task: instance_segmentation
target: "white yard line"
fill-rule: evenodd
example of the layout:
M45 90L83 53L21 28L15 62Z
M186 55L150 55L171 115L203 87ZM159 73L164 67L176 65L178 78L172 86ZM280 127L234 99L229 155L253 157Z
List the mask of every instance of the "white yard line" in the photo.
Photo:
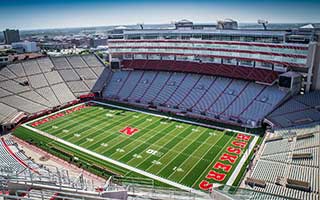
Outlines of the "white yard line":
M200 191L175 182L155 175L128 165L112 159L91 151L79 146L73 144L57 137L44 132L32 127L26 125L33 122L55 114L79 106L85 103L81 103L55 112L30 121L23 124L22 126L37 133L61 143L93 156L105 161L112 163L118 166L135 172L167 184L196 194L202 195L206 195L206 193ZM225 130L250 135L254 137L253 141L251 142L246 154L242 157L236 168L228 180L227 185L231 185L233 183L247 158L248 158L258 139L258 137L252 134L239 131L206 124L177 118L173 117L169 117L164 115L151 113L135 109L114 105L93 100L94 103L111 107L126 110L145 114L167 119L200 126L221 130Z
M62 126L67 126L71 125L76 122L80 120L81 120L92 117L92 118L94 117L99 120L105 118L103 117L98 116L98 113L102 111L94 110L93 110L89 112L82 116L80 115L76 116L72 116L70 115L74 113L72 113L68 115L66 115L60 118L52 120L47 123L41 124L41 129L43 129L52 128L53 124L51 124L49 123L52 122L56 122L60 124L61 123L64 125ZM64 129L58 126L58 125L54 124L55 125L59 127L58 128L54 130L56 131L62 130ZM59 119L63 120L65 121L58 121ZM81 113L76 113L79 114Z
M98 113L94 113L95 115L85 115L82 117L77 118L76 120L72 118L67 121L68 122L63 123L63 126L60 126L60 128L56 129L53 130L54 135L58 136L62 138L67 137L76 133L79 133L80 130L86 127L91 127L87 129L85 129L87 130L80 133L82 134L87 131L93 129L96 131L99 131L99 128L90 126L98 121L96 121L96 120L89 123L87 120L86 123L79 124L78 125L79 121L77 120L81 119L81 120L85 119L89 117L95 117L95 119L99 120L99 121L104 119L104 117L101 117L97 116ZM73 126L69 132L65 133L63 133L63 130L68 130L65 128L69 126ZM80 137L75 139L77 140L73 141L76 142L81 139L85 137L83 136ZM75 128L74 125L74 124L78 124ZM72 137L74 137L73 135ZM42 127L41 128L42 130Z
M133 145L133 143L131 143L133 141L139 142L139 144L129 151L125 153L127 154L120 156L122 157L116 158L119 160L126 156L128 154L133 151L141 145L144 144L150 144L147 142L149 138L146 138L149 136L144 134L140 136L139 137L134 139L130 137L125 138L129 140L130 140L130 143L125 146L123 147L124 149L128 147L129 145ZM113 143L113 145L109 147L107 148L109 149L105 151L107 151L122 143L124 141L120 141ZM152 124L150 124L145 127L151 126L160 121L161 120L157 120ZM109 157L111 157L118 152L114 152L110 154ZM151 130L156 129L159 127L157 126L156 127L149 129ZM143 141L144 137L145 138L145 136L147 141ZM112 140L111 140L107 143L112 143ZM142 128L142 130L150 130ZM112 139L114 140L118 139L116 138ZM146 121L141 124L148 122ZM103 151L102 153L104 153Z
M210 163L206 168L200 175L197 180L193 183L193 186L200 180L204 178L203 174L208 171L208 169L212 168L214 162L217 157L219 156L221 152L223 152L225 146L220 149L220 150L214 157ZM196 168L196 165L200 162L198 161L188 172L181 180L180 178L180 182L182 180L188 175L190 171L192 171L195 166ZM204 157L208 152L209 152L211 148L206 152L206 154L202 154L204 155L200 158ZM232 138L233 137L231 137L226 144L229 143ZM215 144L222 138L220 137ZM217 184L217 186L219 186L222 184Z
M203 133L204 135L207 130L204 130L200 132L202 133L198 135L198 137L194 138L196 139L192 141L194 142L189 143L182 148L181 149L180 153L176 153L178 154L176 155L164 166L163 167L157 174L162 172L164 170L179 156L183 155L185 155L181 153L183 152L189 147L199 138L202 136ZM184 140L182 140L178 142L173 148L173 150L176 146L177 145L181 145L179 144L184 142ZM193 158L192 155L189 155L188 158ZM168 176L168 178L174 174L173 172L172 174ZM195 156L195 158L200 159L199 157ZM152 164L148 169L153 166ZM180 165L176 167L179 167L183 164ZM198 147L197 147L198 149L201 145ZM197 149L193 150L196 151L196 150ZM184 164L184 161L183 162Z
M193 164L193 166L189 169L188 170L183 177L179 179L179 182L185 178L189 173L190 172L192 171L195 166L197 166L197 164L201 161L203 161L202 157L203 158L206 154L207 156L208 152L212 149L211 148L210 146L204 154L202 154L202 155L197 162ZM215 146L220 139L225 135L221 134L222 135L218 138L217 139L215 143L211 145L214 146ZM180 166L182 166L186 161L187 163L189 159L185 160ZM202 146L200 145L193 153L195 153L199 148L200 147ZM210 164L210 166L212 162L211 160ZM189 156L192 157L192 154ZM173 175L172 173L169 177L172 175ZM209 139L211 138L206 138ZM201 174L202 176L202 173Z
M155 146L161 148L164 146L155 145L155 143L148 143L149 139L154 138L152 137L150 138L148 138L147 141L140 141L138 138L137 142L138 140L139 144L137 144L137 146L128 152L127 153L127 154L120 157L119 160L126 156L128 154L134 151L139 148L142 144L147 144L149 145L148 148L152 147L150 146ZM162 131L155 131L155 133L159 133ZM132 158L126 163L128 163L134 158ZM175 130L174 128L173 130L169 132L169 133ZM158 128L158 126L154 128L154 129ZM161 140L160 138L157 142L160 140ZM146 150L141 151L143 152ZM143 161L146 160L145 158ZM160 137L163 138L165 137Z
M149 112L139 110L125 107L114 105L97 101L94 100L90 101L101 105L105 105L107 106L116 108L126 110L142 113L149 115L155 116L168 119L173 120L190 124L197 125L210 128L217 129L223 131L223 130L230 131L237 133L242 133L248 135L255 136L255 135L248 133L236 130L229 129L225 128L217 127L219 126L210 125L202 123L192 121L188 120L181 119L173 117L169 117L164 115L151 113Z
M247 160L251 152L255 146L256 142L257 142L258 138L256 135L250 144L247 150L246 151L246 152L242 157L238 164L237 165L236 169L235 169L230 177L227 182L226 185L230 185L231 186L237 177L246 160Z
M22 126L28 129L46 137L63 144L92 156L105 161L116 165L123 168L140 174L152 179L154 179L164 183L180 189L204 196L205 195L209 195L203 192L183 185L166 179L155 175L144 171L125 164L107 157L91 151L79 146L78 146L66 141L59 138L51 135L45 132L39 130L28 126L24 124Z
M78 138L75 138L74 143L78 142L85 138L90 134L92 130L96 131L100 131L107 128L104 126L99 127L102 125L102 121L98 126L90 126L93 124L98 122L96 120L95 122L89 123L83 123L83 128L86 127L88 127L88 129L82 132L81 133L82 136ZM119 119L112 121L112 118L109 122L111 121L111 124L114 123L118 122L118 124L109 129L106 130L102 133L111 133L114 131L119 130L123 127L121 127L120 119ZM77 126L75 130L72 131L72 133L76 133L80 131L78 130L82 130L78 128L82 126L81 125L81 124ZM95 135L95 136L91 138L94 139L98 137L101 137L101 134L98 135ZM134 119L130 119L126 121L128 122ZM86 142L82 143L80 144L82 145L86 143ZM97 119L101 119L98 117L96 116ZM102 120L103 118L103 117L101 118ZM88 132L89 134L86 133Z
M154 116L168 119L186 123L191 124L197 125L210 128L217 129L223 131L223 130L230 131L238 133L243 133L248 135L255 136L255 135L248 133L236 130L229 129L216 126L192 121L188 120L181 119L173 117L169 117L164 115L151 113L149 112L139 110L125 107L121 106L114 105L107 103L100 102L98 101L93 100L87 102L93 102L101 105L105 105L111 107L120 109L132 111ZM48 115L43 116L27 122L23 124L29 124L40 119L56 114L69 109L72 108L76 107L83 104L88 103L86 102L82 103L80 103L75 105L55 112Z

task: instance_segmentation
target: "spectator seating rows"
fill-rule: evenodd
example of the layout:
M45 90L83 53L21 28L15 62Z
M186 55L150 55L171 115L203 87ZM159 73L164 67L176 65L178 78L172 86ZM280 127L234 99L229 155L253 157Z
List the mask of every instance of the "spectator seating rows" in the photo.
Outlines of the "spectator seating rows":
M82 94L87 94L91 92L100 92L105 85L111 72L96 56L92 54L86 55L63 56L57 57L44 57L20 62L9 65L0 69L0 103L18 111L20 111L31 114L35 113L57 106L67 103L74 100ZM7 115L4 109L0 109L0 124Z
M272 122L275 128L281 128L292 127L300 125L305 124L316 122L320 123L320 111L317 109L320 105L320 91L313 91L302 95L298 95L293 97L293 98L286 102L267 116L268 121Z
M162 70L167 71L186 72L199 73L208 75L221 76L232 78L242 79L262 82L266 83L271 84L278 78L278 74L273 71L259 68L247 67L228 65L224 64L208 63L204 63L184 61L162 60L123 60L122 64L124 68L128 68L144 70Z
M252 188L248 184L247 188L253 189L258 191L270 193L298 199L319 199L320 181L320 165L319 161L320 143L320 126L316 123L312 124L289 128L283 128L275 131L272 134L271 138L279 138L276 140L270 140L265 142L261 148L259 159L253 167L252 173L249 173L249 177L255 178L266 182L266 188L255 186ZM286 186L287 179L307 182L310 186L310 191L306 191L290 188ZM301 154L304 153L308 153L312 156L297 159L293 158L293 154ZM306 135L309 137L300 137ZM279 178L283 180L279 182Z
M287 95L274 86L261 85L250 81L240 80L223 77L203 75L191 73L184 73L160 71L130 70L115 71L107 86L103 92L103 97L125 101L135 104L136 103L147 105L153 104L163 109L168 109L173 111L177 110L217 120L222 120L240 124L252 127L258 126L266 114L273 110L276 105Z
M2 169L6 169L12 171L18 172L18 173L22 171L26 168L27 165L24 161L17 158L17 155L12 155L15 153L10 149L13 144L7 144L6 140L3 138L1 138L0 141L0 151L1 155L0 160L0 168Z

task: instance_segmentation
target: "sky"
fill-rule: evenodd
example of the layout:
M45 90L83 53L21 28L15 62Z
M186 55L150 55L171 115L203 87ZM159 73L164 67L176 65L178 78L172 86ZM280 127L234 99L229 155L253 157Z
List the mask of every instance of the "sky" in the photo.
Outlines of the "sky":
M0 30L7 28L13 28L27 30L35 29L77 27L120 25L124 25L142 23L148 24L169 23L182 19L187 19L196 22L214 23L218 20L227 18L231 18L240 22L257 22L258 19L264 19L272 23L309 23L320 22L320 0L249 0L247 1L241 0L175 0L105 0L15 0L0 0Z

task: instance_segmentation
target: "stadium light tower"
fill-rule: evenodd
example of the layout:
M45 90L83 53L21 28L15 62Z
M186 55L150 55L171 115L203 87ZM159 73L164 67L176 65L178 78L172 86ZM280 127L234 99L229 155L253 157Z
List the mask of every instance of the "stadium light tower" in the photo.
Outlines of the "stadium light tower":
M269 21L260 19L258 20L258 24L262 24L264 28L264 30L267 30L267 26L268 22Z

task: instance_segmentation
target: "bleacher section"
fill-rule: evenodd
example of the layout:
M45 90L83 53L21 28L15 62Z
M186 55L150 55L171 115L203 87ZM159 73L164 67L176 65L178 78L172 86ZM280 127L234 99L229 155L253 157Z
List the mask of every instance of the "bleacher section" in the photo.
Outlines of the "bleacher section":
M5 104L1 103L0 104L0 122L4 121L5 120L10 116L16 114L18 111L16 109L9 106Z
M259 159L255 165L252 172L248 177L267 182L266 183L266 187L252 186L247 185L248 188L263 192L271 193L277 195L282 195L290 198L303 199L319 199L320 185L320 167L319 162L320 140L320 125L316 124L311 124L309 125L301 126L288 129L279 129L267 137L272 138L277 138L276 140L268 139L263 143ZM292 155L300 155L295 157Z
M100 92L102 88L106 83L111 73L111 71L103 65L103 64L95 55L88 55L76 56L76 55L64 57L51 57L52 62L58 65L54 67L57 73L56 75L55 73L56 79L52 79L52 81L61 82L65 82L69 89L73 94L73 95L77 97L83 94L86 94L90 92Z
M123 68L133 69L148 70L161 70L165 71L186 72L198 73L208 75L218 76L222 76L232 78L242 79L261 82L267 84L271 84L278 78L278 74L276 72L264 69L259 68L236 66L224 64L208 63L203 63L184 61L162 60L125 60L122 62Z
M305 124L316 122L320 122L320 100L319 102L320 96L320 91L312 91L314 92L307 93L303 95L294 96L294 97L282 105L265 118L276 128L282 128L295 126Z
M6 67L0 69L0 124L9 116L20 111L30 114L34 113L67 103L74 100L82 94L87 94L91 92L100 92L106 83L111 72L94 54L88 54L90 55L75 56L49 57L34 59L12 64Z
M285 98L286 94L278 89L274 86L261 85L250 81L240 80L223 77L202 75L191 73L185 73L158 71L132 70L114 72L108 85L103 92L103 97L111 99L115 99L134 104L155 105L160 109L165 109L174 112L182 112L199 117L225 121L250 127L257 127L263 119L265 115L272 111L279 102Z
M19 173L23 172L26 168L28 168L35 171L39 168L39 166L29 159L26 156L16 145L12 140L8 139L0 138L0 155L1 153L0 162L0 168L2 169L1 173L10 173L14 172L15 173Z
M241 188L233 186L223 185L213 190L213 199L224 199L251 200L263 199L264 200L285 200L289 199L287 198L283 195L277 195L272 193L260 192L260 191L243 188Z

